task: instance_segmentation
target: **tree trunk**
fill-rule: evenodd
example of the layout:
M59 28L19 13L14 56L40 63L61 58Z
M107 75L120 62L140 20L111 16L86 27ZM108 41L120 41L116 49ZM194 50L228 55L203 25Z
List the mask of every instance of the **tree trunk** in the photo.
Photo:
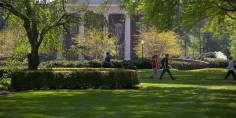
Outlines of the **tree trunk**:
M28 56L28 70L37 70L40 63L39 59L38 50L38 46L36 45L32 45L31 43L31 53L30 53L26 56Z

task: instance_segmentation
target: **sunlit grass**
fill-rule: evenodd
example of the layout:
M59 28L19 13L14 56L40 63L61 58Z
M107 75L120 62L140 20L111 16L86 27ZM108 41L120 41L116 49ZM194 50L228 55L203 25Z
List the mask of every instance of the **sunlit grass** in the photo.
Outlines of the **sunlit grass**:
M151 71L150 69L139 70L141 80L141 84L137 85L141 88L137 90L101 90L97 89L79 90L57 90L27 91L14 93L4 96L0 96L0 117L43 117L63 117L95 118L156 118L158 117L189 118L210 117L215 118L234 118L236 115L235 108L236 110L236 82L233 81L232 77L226 81L222 80L227 70L225 69L205 69L185 71L172 70L173 75L178 78L173 82L167 74L163 78L163 80L152 80L147 78Z

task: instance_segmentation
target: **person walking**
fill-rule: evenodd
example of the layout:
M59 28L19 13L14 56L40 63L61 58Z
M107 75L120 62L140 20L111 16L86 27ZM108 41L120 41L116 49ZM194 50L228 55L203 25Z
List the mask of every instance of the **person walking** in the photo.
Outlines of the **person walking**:
M235 70L234 66L233 59L232 57L229 57L228 64L229 65L225 68L228 68L228 71L224 79L225 81L227 79L230 74L232 74L235 82L236 78L234 71Z
M149 79L158 79L156 78L157 76L157 71L158 67L157 69L158 64L157 60L158 56L157 55L153 55L155 56L152 56L152 63L151 61L152 65L152 73L149 77Z
M166 57L161 60L162 68L163 68L162 72L160 76L160 80L162 80L162 78L166 71L167 71L173 81L174 80L177 79L173 77L169 69L168 60L169 54L167 54L164 56Z

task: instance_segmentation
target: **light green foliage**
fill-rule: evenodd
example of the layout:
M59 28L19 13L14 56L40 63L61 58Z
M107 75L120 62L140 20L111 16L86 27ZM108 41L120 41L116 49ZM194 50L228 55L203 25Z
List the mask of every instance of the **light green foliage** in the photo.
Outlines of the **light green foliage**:
M73 39L74 41L74 45L72 49L70 50L76 54L81 54L86 56L90 58L88 59L102 59L103 56L106 51L108 51L112 54L110 55L116 55L115 46L115 41L114 37L110 37L110 35L108 34L106 34L102 31L98 30L94 28L90 29L86 29L85 36L83 37L77 36Z
M15 51L15 55L17 55L16 53L18 52L24 55L26 53L23 53L27 51L24 49L30 47L26 44L29 42L23 43L28 40L25 40L26 36L25 32L20 28L18 27L13 27L11 28L5 28L4 30L0 31L0 57L8 57L12 56L12 55ZM23 49L25 50L22 50Z
M136 53L139 56L137 57L141 57L142 55L142 47L141 40L143 40L144 41L143 50L144 57L151 57L154 55L165 56L163 55L167 53L173 56L178 56L181 52L181 39L173 32L166 32L158 33L156 32L156 28L152 27L145 31L141 31L139 37L138 35L139 42L137 46L135 47Z

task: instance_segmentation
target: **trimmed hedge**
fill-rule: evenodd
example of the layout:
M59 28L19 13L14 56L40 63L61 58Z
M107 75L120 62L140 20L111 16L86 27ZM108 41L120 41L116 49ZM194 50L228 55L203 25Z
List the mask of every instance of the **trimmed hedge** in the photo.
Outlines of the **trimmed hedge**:
M63 67L72 68L101 68L102 62L101 60L95 60L89 61L85 60L81 61L68 61L64 60L60 61L56 60L55 61L41 62L40 67L53 68ZM113 68L117 68L132 69L150 69L151 67L151 60L146 59L142 61L140 60L112 60L113 66L114 64Z
M12 75L11 83L12 87L13 90L20 91L25 90L46 89L84 89L91 88L98 89L96 88L106 89L127 88L131 87L134 85L139 84L139 79L137 71L133 70L119 69L97 69L99 68L93 69L77 69L73 68L69 69L68 68L66 69L47 69L36 71L22 71L14 72Z

